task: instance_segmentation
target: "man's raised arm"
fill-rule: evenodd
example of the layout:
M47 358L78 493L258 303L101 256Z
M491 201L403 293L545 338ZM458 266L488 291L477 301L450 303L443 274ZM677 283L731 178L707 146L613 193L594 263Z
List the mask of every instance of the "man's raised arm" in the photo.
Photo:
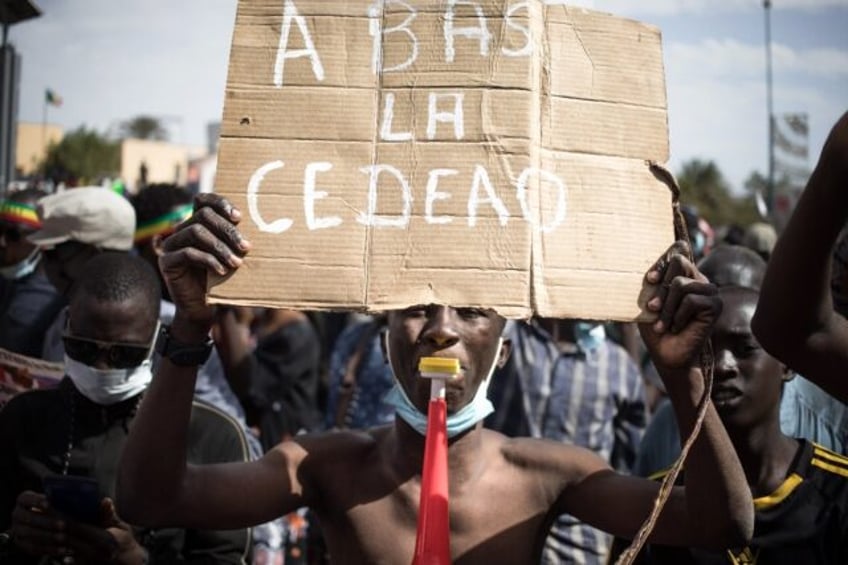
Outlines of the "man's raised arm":
M721 310L721 302L716 290L683 255L684 248L679 243L648 272L647 281L656 290L647 308L659 314L654 324L641 324L640 329L653 361L662 377L676 413L681 438L688 438L694 426L698 404L706 390L700 365L700 355ZM685 465L685 488L676 487L649 538L652 542L671 545L721 548L744 545L753 533L754 515L752 497L736 453L714 407L710 403L698 437L692 447ZM569 497L573 515L593 525L623 538L631 538L650 512L659 489L656 482L606 471L589 474Z
M817 165L785 230L775 246L762 287L757 310L751 325L757 339L769 353L844 402L848 401L848 321L834 312L830 287L830 263L835 243L848 218L848 112L836 124L828 137Z
M306 452L301 445L290 442L271 451L263 458L256 462L197 466L186 465L188 431L198 363L188 363L177 355L170 359L166 353L160 364L135 419L122 457L117 486L117 502L123 516L132 523L155 527L178 526L205 529L235 529L269 521L304 504L295 471ZM197 198L194 216L165 241L165 252L160 258L160 267L176 308L176 315L168 331L170 342L180 348L197 348L207 341L215 312L205 301L207 271L225 275L238 268L250 246L236 228L241 214L224 199L215 195L203 195Z

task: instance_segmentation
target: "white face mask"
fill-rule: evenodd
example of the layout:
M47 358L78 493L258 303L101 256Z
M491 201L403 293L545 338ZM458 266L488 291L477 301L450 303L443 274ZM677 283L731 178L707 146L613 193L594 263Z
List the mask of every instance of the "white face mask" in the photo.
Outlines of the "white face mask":
M35 248L28 257L17 263L6 267L0 267L0 277L9 280L17 280L25 277L35 271L41 258L41 254L39 249Z
M102 405L112 405L133 397L144 391L152 380L152 361L148 359L138 366L130 368L101 370L76 361L65 355L65 371L79 392L94 403Z
M455 413L449 414L446 420L447 432L448 437L453 437L473 427L478 422L484 419L494 411L493 405L487 397L487 392L490 380L500 358L501 350L503 346L503 339L500 337L494 358L485 378L480 384L472 401ZM409 399L397 378L396 373L392 365L389 344L389 334L388 330L385 334L385 346L390 368L395 382L394 387L385 395L384 402L395 407L397 415L422 435L426 435L428 417L419 410Z

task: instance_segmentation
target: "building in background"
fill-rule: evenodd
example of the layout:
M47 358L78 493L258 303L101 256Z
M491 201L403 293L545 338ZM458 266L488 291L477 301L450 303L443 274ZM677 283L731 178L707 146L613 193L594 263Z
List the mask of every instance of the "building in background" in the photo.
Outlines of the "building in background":
M120 171L115 171L129 192L134 193L144 184L161 183L172 183L189 186L196 191L211 191L213 185L217 160L216 156L207 154L207 147L182 145L168 142L136 139L121 140L120 155ZM63 127L57 125L20 122L17 129L16 146L15 181L40 177L39 167L43 164L48 147L61 143L64 137ZM104 179L86 179L90 183L100 184ZM108 179L110 184L115 179Z
M194 194L214 192L217 166L217 152L212 154L193 160L189 164L189 173L186 188Z
M26 177L34 175L45 158L47 149L50 145L60 143L64 135L64 130L60 125L25 122L18 122L16 145L16 159L15 166L17 178Z
M121 165L120 176L124 179L125 185L130 192L135 192L141 187L147 184L158 183L173 183L185 186L189 178L189 166L190 162L205 156L207 152L207 148L203 146L190 146L166 142L136 139L125 139L121 147Z

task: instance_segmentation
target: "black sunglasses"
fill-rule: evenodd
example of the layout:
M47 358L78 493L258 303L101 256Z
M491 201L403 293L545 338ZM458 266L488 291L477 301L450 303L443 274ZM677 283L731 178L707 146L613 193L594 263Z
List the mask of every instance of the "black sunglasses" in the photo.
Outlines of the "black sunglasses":
M151 342L147 345L103 341L70 335L66 332L62 337L66 354L72 359L86 365L93 366L101 356L105 356L108 366L119 369L125 369L139 366L150 357L159 331L158 323Z

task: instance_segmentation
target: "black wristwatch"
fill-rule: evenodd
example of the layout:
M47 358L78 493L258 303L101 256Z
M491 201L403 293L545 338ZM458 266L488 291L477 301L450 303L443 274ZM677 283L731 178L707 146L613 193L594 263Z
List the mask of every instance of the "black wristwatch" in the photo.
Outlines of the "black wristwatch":
M155 345L155 350L161 357L169 359L173 364L184 367L195 366L199 366L205 363L209 357L211 353L213 345L213 341L210 336L203 342L199 344L184 344L174 339L170 332L170 327L164 324L161 329Z

